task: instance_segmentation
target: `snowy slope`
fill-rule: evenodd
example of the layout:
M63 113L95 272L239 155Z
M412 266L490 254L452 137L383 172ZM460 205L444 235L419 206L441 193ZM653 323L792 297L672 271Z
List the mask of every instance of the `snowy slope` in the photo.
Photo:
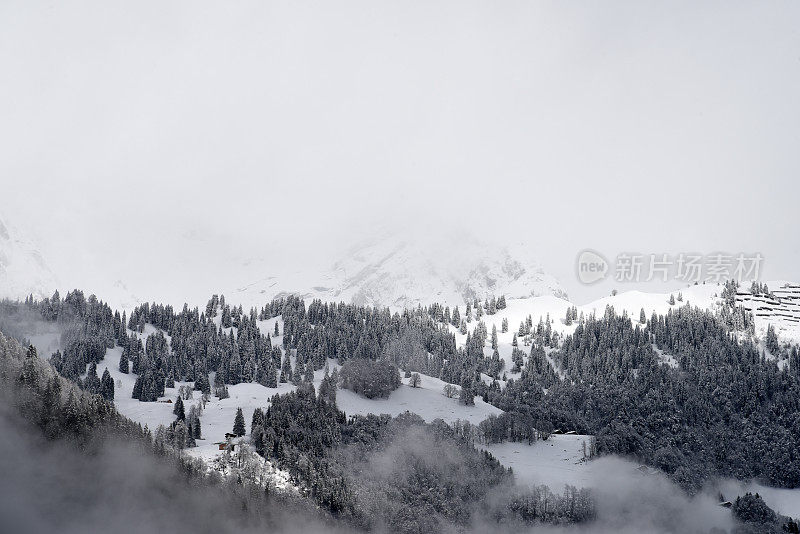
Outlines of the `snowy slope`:
M757 334L764 336L769 325L773 325L780 341L787 341L791 343L800 343L800 285L782 281L767 282L771 295L753 295L746 287L741 287L736 296L736 303L753 312Z
M468 421L475 426L491 415L500 415L503 411L485 402L479 397L475 397L475 405L470 407L460 404L457 398L448 398L443 394L444 380L421 374L421 386L415 389L408 385L409 379L403 378L401 387L390 394L389 399L368 399L343 388L337 391L337 406L348 415L385 414L395 416L408 411L416 414L429 422L438 419L451 423L457 420Z
M714 312L722 305L721 296L724 287L719 284L693 285L671 293L650 293L639 291L630 291L598 299L587 304L576 306L579 314L602 316L609 305L618 314L627 314L633 323L638 322L642 308L648 320L653 313L661 315L687 305ZM518 331L520 323L530 316L534 325L549 318L552 329L561 334L571 334L577 326L575 322L570 325L565 325L566 310L574 304L552 295L526 298L508 299L506 308L493 315L484 314L481 319L486 325L489 332L495 327L498 334L498 352L506 364L506 370L509 377L519 376L510 372L513 336ZM740 291L739 304L755 311L761 306L761 311L754 316L756 338L765 339L767 325L773 325L781 342L800 343L800 324L790 320L800 298L800 288L784 282L767 282L779 302L766 302L761 298L750 299L744 290ZM451 325L449 330L455 335L458 346L464 346L467 338ZM661 354L665 362L674 365L674 361L669 354ZM510 326L508 332L502 332L502 323L505 318ZM491 356L492 352L487 342L485 349L486 356ZM468 326L471 332L477 324L474 320ZM675 296L675 304L670 304L670 296ZM527 354L530 347L521 347ZM770 310L762 309L770 306Z
M755 296L750 294L749 283L742 283L736 297L736 305L741 306L753 313L756 336L761 339L765 337L768 325L773 325L781 342L800 343L800 285L784 281L767 281L766 283L775 297ZM722 284L704 284L691 286L671 293L648 293L633 291L603 298L578 308L580 312L602 314L607 305L613 306L617 313L627 313L633 320L637 320L643 307L648 318L653 313L664 314L669 310L687 304L711 311L716 310L721 304ZM677 299L680 292L683 301L670 306L669 302L671 294Z
M463 306L466 299L504 295L508 298L522 298L541 295L553 295L566 297L566 292L554 277L546 273L530 252L521 247L515 250L489 245L468 236L458 235L445 238L405 239L395 235L384 235L355 245L328 269L319 272L297 273L281 276L270 276L238 287L236 292L229 296L231 301L265 301L274 296L289 293L330 301L343 301L360 305L385 306L398 310L437 302Z
M11 224L0 219L0 298L22 299L31 294L38 298L51 296L57 286L57 279L47 264L36 245L17 228Z
M586 314L594 313L599 316L603 315L606 306L612 306L617 314L627 313L629 317L638 320L642 308L649 320L652 313L661 315L665 314L671 309L675 309L687 304L712 311L718 306L723 289L723 285L715 284L705 284L703 285L694 285L668 293L650 293L639 291L630 291L602 298L585 305L578 307L579 313L582 311ZM669 304L670 296L674 296L676 300L675 304ZM679 296L683 301L678 301Z
M591 448L593 437L585 435L559 435L553 434L546 440L539 440L531 444L516 442L509 442L486 445L480 447L488 451L505 466L512 468L518 482L528 485L546 485L556 492L560 491L566 484L581 488L590 486L592 481L592 462L588 461L587 456Z

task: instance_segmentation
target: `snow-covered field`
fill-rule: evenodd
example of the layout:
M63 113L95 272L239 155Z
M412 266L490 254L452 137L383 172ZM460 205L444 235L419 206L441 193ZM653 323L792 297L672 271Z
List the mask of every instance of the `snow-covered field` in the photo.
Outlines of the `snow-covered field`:
M580 488L590 486L592 482L592 462L586 459L591 448L592 436L577 435L553 434L546 440L538 440L531 444L514 442L501 443L481 446L497 458L504 466L512 468L518 482L527 485L536 485L545 484L555 491L559 491L567 484Z
M349 390L339 389L337 393L337 406L348 415L361 414L388 414L394 416L408 411L419 415L428 422L438 419L451 423L457 420L465 420L476 425L491 415L498 415L503 411L485 402L479 397L475 397L475 406L465 406L459 403L457 398L447 398L443 393L444 381L425 375L421 375L421 386L415 389L408 385L408 379L402 378L403 385L391 393L389 399L368 399Z
M578 311L587 314L595 313L599 317L605 312L606 306L612 306L617 314L626 313L634 321L638 321L641 309L644 309L648 320L653 312L661 315L665 314L671 309L676 309L686 304L704 309L713 310L720 298L723 288L721 284L702 284L693 285L668 293L648 293L640 291L630 291L602 298L582 306L578 306ZM674 296L676 300L675 304L669 304L670 296ZM683 301L677 301L680 292Z

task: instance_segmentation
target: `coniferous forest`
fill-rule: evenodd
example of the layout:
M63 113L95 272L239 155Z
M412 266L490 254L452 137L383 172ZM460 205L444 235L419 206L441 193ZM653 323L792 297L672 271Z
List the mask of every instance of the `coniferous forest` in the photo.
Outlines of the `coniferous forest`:
M99 433L131 440L168 458L192 479L204 480L203 467L173 452L192 446L201 433L199 415L186 410L180 396L174 408L175 421L169 428L145 429L119 415L113 407L114 382L96 373L107 348L122 346L119 370L138 375L131 395L142 402L154 402L177 382L191 382L200 394L226 397L228 386L251 381L273 388L279 383L294 383L296 390L270 398L245 426L240 410L233 428L236 436L248 434L252 452L285 470L313 505L349 526L373 532L388 527L400 532L445 531L452 526L466 529L479 517L503 525L591 523L596 508L589 490L536 487L521 491L512 472L475 444L545 440L557 428L593 435L591 456L619 455L660 470L691 495L715 478L755 479L779 488L800 488L800 359L794 347L782 369L747 337L747 316L731 305L714 314L687 306L635 321L608 308L601 317L567 316L577 324L573 334L560 337L546 321L522 323L514 340L514 378L498 362L495 339L480 320L470 322L464 347L458 347L451 329L467 327L460 310L438 305L393 314L384 309L281 297L248 312L214 295L203 309L146 303L123 315L96 298L75 290L65 296L0 303L0 327L4 332L4 382L12 385L18 411L50 439L74 441L81 448ZM348 416L336 407L336 389L345 387L367 398L386 398L400 385L400 369L458 384L461 403L470 404L477 395L505 412L479 424L426 422L418 416ZM61 350L38 358L34 346L24 351L14 338L25 340L20 326L33 319L61 325ZM261 332L258 322L281 316L283 330ZM736 501L737 512L744 517L760 502ZM155 327L144 343L130 333ZM323 382L315 389L312 373L325 369ZM390 456L390 467L375 471L374 464ZM659 354L672 354L677 363L669 366ZM329 373L328 360L335 360L342 367ZM765 512L772 526L784 520Z

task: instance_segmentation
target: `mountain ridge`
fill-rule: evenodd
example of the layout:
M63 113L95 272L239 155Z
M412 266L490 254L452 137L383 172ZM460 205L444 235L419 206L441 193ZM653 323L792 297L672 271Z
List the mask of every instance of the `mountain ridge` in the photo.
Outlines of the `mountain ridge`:
M555 277L547 273L539 262L532 257L529 251L487 244L470 237L452 238L399 239L394 236L380 236L359 243L351 247L327 269L316 272L294 273L288 276L271 276L238 287L233 299L248 301L290 294L308 298L398 309L411 308L436 302L452 305L461 305L467 300L488 298L503 295L509 298L524 298L536 296L551 295L566 299L567 293Z
M0 298L21 299L32 294L36 297L50 296L58 285L58 279L47 263L36 244L15 226L6 220L0 214Z

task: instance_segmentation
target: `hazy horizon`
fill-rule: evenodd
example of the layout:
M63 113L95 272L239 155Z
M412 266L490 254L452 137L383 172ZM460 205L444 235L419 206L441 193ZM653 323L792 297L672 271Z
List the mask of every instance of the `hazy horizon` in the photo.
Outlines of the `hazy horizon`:
M130 5L116 1L73 5L9 1L0 5L0 143L0 212L34 238L64 285L104 287L118 279L149 298L207 287L207 294L246 274L243 262L262 261L265 270L321 268L379 226L404 234L443 234L457 228L496 244L525 244L578 304L609 294L611 288L653 290L663 286L650 283L581 285L574 275L576 254L589 247L612 259L617 253L760 252L764 257L761 279L800 279L800 224L790 201L800 197L796 175L800 165L800 36L798 3L684 2L681 9L626 1L602 4L406 2L287 3L240 2L223 10L208 2Z

